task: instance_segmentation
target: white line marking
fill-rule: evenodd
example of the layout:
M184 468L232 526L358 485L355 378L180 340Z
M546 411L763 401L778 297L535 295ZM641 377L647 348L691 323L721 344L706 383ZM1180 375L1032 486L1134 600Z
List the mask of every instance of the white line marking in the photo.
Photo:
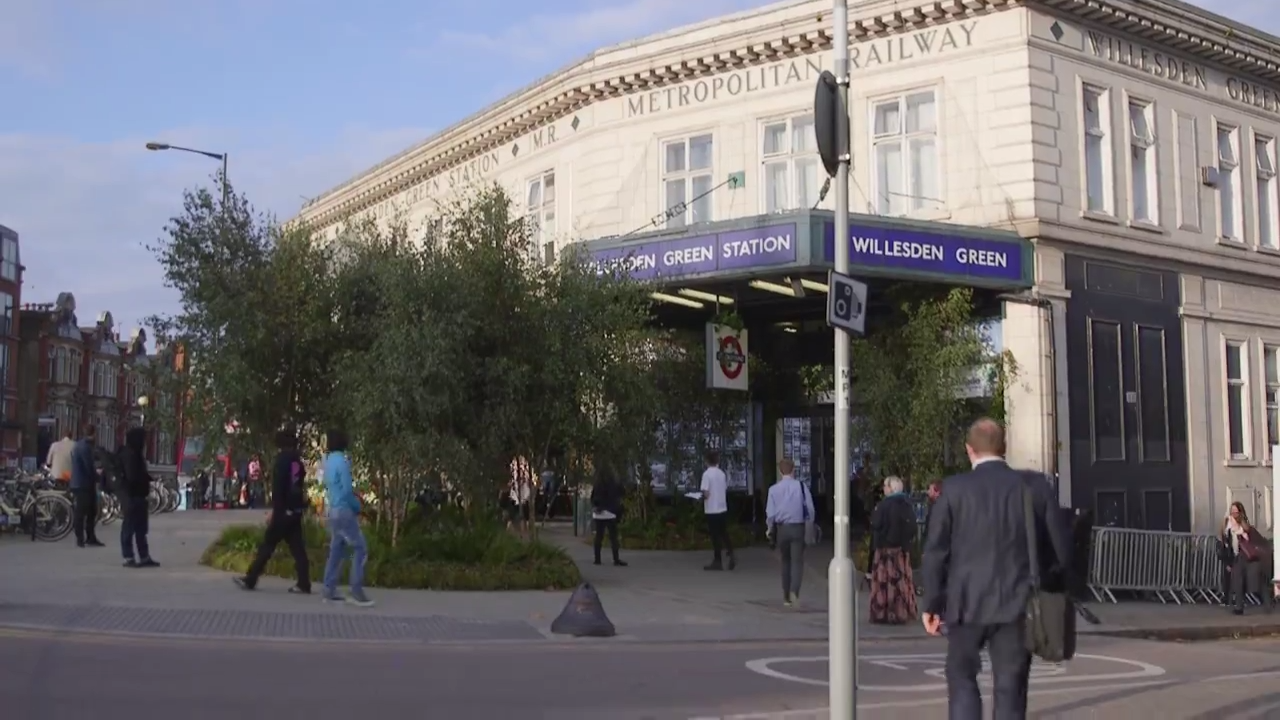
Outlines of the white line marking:
M1162 667L1139 661L1100 655L1077 654L1075 659L1099 661L1128 666L1135 669L1125 672L1072 675L1054 665L1033 664L1033 670L1042 669L1053 674L1034 674L1029 681L1032 686L1069 683L1106 682L1121 680L1138 680L1163 676L1167 671ZM794 675L775 669L774 665L794 663L811 663L826 662L829 658L823 657L788 657L757 659L744 663L747 669L758 674L785 681L820 687L828 686L828 680ZM932 665L945 660L945 656L940 654L921 655L863 656L859 661L882 665L889 663L905 670L900 661L926 662ZM880 686L860 685L859 691L919 693L945 691L946 682L936 683ZM926 671L925 675L936 676L933 672Z
M866 661L872 664L891 669L903 671L908 671L908 666L888 661L880 660L875 661Z
M1207 684L1280 677L1280 670L1270 670L1217 676L1199 679L1171 679L1101 685L1033 689L1028 692L1029 697L1037 697L1095 691L1119 690L1166 686L1179 684L1188 685ZM811 720L829 720L829 708L813 708L815 709L698 717L689 720ZM944 696L926 699L857 704L860 710L870 710L925 707L945 704L949 700ZM990 700L990 695L984 695L984 699Z

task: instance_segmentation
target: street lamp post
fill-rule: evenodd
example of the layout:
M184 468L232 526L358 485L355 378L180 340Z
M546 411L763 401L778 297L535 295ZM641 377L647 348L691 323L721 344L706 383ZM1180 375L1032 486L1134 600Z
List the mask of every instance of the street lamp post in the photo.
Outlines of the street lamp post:
M145 416L147 408L149 404L149 398L145 394L137 398L136 403L140 410L140 425L145 426Z
M221 161L222 165L222 200L224 213L229 201L228 164L228 154L211 152L163 143L153 142L148 142L145 146L148 150L155 151L174 150L193 153Z

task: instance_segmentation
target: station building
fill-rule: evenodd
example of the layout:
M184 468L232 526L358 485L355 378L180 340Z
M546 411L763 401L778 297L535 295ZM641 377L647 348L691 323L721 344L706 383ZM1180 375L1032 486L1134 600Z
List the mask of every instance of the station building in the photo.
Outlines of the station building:
M851 7L851 257L855 276L973 285L994 303L1003 345L1018 361L1019 375L1009 397L1011 461L1056 474L1062 503L1095 509L1098 523L1159 530L1215 531L1230 501L1241 500L1260 526L1270 527L1271 446L1280 440L1280 203L1276 145L1280 129L1280 40L1184 3L1123 0L872 0ZM478 182L499 181L521 199L540 229L536 254L551 260L569 243L583 241L601 259L628 257L635 273L660 280L680 300L723 294L783 318L787 302L818 293L833 256L832 204L814 145L811 109L818 74L832 66L830 5L826 0L802 0L734 15L601 50L529 86L308 203L300 217L332 232L353 213L406 220L422 228L438 220L440 202ZM819 322L802 327L815 345L831 345Z

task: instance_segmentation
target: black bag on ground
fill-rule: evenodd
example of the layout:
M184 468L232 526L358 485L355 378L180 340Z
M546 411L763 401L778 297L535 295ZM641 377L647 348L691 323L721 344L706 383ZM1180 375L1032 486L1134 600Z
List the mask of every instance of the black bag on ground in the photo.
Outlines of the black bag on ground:
M1038 533L1031 489L1023 488L1024 523L1027 538L1030 579L1030 587L1025 618L1025 641L1027 649L1035 656L1049 662L1059 662L1070 659L1074 656L1076 641L1076 613L1072 599L1067 592L1048 592L1042 588L1040 562L1038 548Z

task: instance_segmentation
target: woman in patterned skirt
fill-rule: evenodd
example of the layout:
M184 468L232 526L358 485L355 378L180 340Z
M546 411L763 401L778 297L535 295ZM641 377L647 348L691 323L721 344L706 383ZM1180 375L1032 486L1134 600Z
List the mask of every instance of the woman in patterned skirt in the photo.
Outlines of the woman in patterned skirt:
M870 591L870 623L901 625L917 618L916 594L912 576L910 549L915 540L917 531L914 508L904 492L903 480L895 476L884 480L884 498L876 507L872 516L869 577Z

